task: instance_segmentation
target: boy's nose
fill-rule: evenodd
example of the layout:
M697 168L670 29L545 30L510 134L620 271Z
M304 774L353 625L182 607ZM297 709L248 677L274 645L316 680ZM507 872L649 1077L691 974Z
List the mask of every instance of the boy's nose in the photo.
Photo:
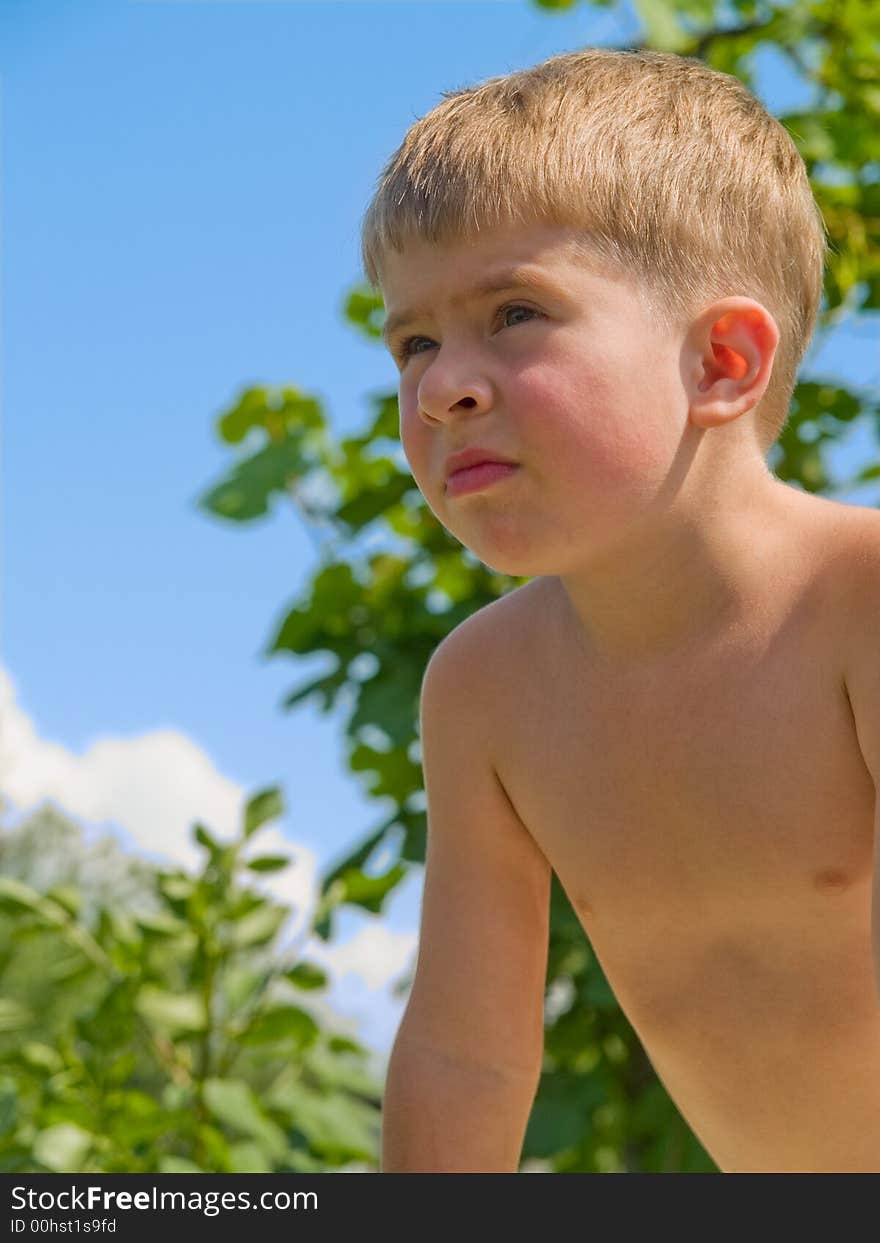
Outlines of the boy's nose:
M419 413L432 420L444 422L467 410L488 410L492 404L492 390L484 379L465 384L436 383L426 384L424 379L419 388Z

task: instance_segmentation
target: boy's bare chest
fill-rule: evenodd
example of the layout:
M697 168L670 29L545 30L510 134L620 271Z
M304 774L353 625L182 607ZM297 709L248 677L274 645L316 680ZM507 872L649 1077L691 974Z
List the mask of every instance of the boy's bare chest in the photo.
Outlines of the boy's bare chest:
M649 677L599 675L570 658L544 616L514 655L529 674L499 687L494 707L497 772L513 803L567 892L613 989L679 1110L723 1169L876 1170L880 1145L880 1015L870 952L875 790L859 747L844 680L847 616L830 583L762 634L759 628Z
M767 643L721 653L715 663L669 683L544 678L535 666L518 709L512 702L499 719L499 774L517 810L536 837L586 924L631 927L631 917L690 920L699 911L705 920L736 923L746 915L778 921L787 900L799 904L808 895L840 895L870 877L874 788L859 750L840 665L807 619Z

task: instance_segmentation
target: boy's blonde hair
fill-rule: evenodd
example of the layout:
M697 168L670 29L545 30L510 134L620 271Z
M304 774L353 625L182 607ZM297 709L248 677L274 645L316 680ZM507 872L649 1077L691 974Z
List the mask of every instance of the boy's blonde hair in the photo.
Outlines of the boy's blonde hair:
M760 301L775 318L781 335L769 386L756 411L754 428L762 453L766 453L784 427L798 367L812 335L821 299L827 236L803 162L788 132L737 78L673 53L592 48L551 57L539 65L444 94L442 102L413 124L380 175L361 227L364 275L375 289L381 285L383 255L391 248L400 253L411 237L435 243L462 240L507 223L544 223L573 227L583 235L586 251L619 273L636 275L663 326L685 326L700 308L719 296L744 295Z

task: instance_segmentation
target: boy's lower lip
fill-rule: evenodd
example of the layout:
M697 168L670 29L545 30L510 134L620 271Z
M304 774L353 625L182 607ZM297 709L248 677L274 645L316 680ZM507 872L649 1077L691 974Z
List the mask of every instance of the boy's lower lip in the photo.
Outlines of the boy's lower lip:
M446 494L452 496L459 495L483 489L513 474L518 468L517 463L485 462L455 472L448 477L446 484Z

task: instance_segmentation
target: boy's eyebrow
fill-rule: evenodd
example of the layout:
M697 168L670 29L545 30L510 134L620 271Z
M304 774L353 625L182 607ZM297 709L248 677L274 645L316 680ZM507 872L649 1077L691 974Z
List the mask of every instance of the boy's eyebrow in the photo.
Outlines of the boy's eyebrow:
M547 294L559 296L560 292L544 275L540 270L520 267L503 271L486 277L450 300L453 306L460 306L469 301L516 287L528 288L539 294ZM382 329L382 339L387 347L392 333L406 324L428 313L418 309L412 308L399 311L387 317Z

